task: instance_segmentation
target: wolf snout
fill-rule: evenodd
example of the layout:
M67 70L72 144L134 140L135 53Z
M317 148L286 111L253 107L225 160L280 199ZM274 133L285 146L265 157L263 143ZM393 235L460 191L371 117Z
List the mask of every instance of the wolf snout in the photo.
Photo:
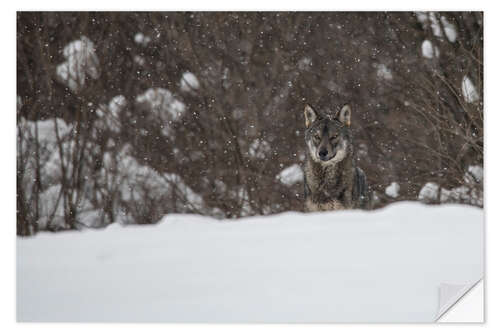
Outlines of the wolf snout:
M324 161L327 160L328 151L325 149L323 149L319 151L319 155L320 159Z

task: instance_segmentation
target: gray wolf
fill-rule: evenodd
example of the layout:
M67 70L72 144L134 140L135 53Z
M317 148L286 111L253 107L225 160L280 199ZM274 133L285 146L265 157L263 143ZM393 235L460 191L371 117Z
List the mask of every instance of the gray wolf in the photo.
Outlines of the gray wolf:
M304 110L305 120L305 139L308 155L304 171L305 203L306 211L322 211L361 208L369 209L370 199L369 190L363 170L356 166L354 155L354 148L351 127L351 109L350 105L345 105L331 118L313 109L310 105L306 105Z

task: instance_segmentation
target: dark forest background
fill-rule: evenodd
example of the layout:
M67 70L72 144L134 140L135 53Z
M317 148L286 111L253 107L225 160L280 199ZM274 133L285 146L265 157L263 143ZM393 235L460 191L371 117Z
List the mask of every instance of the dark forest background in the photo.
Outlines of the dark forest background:
M146 224L156 222L166 213L195 213L225 218L303 210L303 187L300 168L305 160L303 108L306 102L323 111L334 112L346 102L353 106L353 126L357 163L364 169L376 200L375 209L399 200L420 200L429 203L458 202L482 207L483 121L483 14L476 12L397 13L377 12L314 12L163 13L101 12L17 12L17 234L30 235L44 229L53 231L105 226L113 222Z

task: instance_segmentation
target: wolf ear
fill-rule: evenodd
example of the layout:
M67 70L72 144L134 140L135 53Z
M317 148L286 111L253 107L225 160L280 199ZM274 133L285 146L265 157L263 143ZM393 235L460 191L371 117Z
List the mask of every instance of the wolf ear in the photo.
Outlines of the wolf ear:
M341 122L347 126L350 126L351 124L351 108L349 104L347 104L342 107L342 108L337 114L336 118Z
M312 123L318 118L318 114L316 112L310 105L306 104L304 111L305 119L305 124L306 128L309 128Z

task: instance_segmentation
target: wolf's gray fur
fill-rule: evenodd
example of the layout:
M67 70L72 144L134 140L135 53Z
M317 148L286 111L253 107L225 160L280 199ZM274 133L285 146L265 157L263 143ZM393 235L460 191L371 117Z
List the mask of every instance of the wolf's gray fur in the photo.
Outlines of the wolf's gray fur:
M360 208L369 208L370 196L365 174L362 169L356 166L354 158L352 134L350 129L351 121L351 109L349 105L345 105L335 116L330 118L316 111L307 104L304 111L306 128L305 138L308 154L304 175L306 206L306 211L318 211Z

